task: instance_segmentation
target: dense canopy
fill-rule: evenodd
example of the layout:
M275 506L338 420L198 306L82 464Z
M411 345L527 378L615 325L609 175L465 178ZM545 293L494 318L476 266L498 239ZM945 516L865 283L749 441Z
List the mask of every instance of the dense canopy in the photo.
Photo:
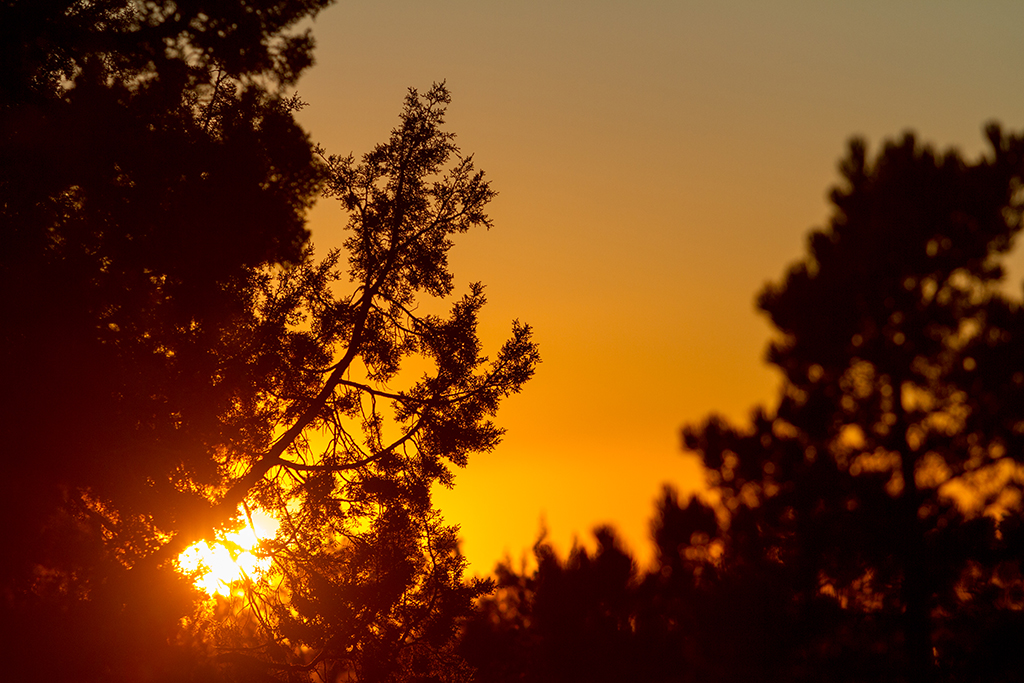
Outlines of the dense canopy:
M0 609L9 628L4 680L178 680L269 676L402 680L427 674L457 680L465 671L449 650L455 622L487 584L464 581L453 528L446 526L431 505L431 484L452 482L449 468L496 444L502 431L490 421L503 397L520 389L539 360L527 326L514 323L511 339L489 360L475 335L484 296L480 283L457 299L446 256L455 234L490 224L485 207L495 193L442 127L449 96L443 85L409 95L392 137L359 160L330 156L311 143L292 117L302 103L287 91L311 60L311 37L295 28L328 3L239 0L235 2L46 2L6 0L0 6L0 211L5 247L0 252L0 301L7 475L0 484L3 516ZM260 576L248 576L230 595L207 599L178 568L177 555L195 541L222 538L257 510L276 519L279 533L254 550L270 564ZM351 218L345 250L315 258L305 225L305 213L320 195L338 199ZM422 297L444 301L448 314L421 312Z

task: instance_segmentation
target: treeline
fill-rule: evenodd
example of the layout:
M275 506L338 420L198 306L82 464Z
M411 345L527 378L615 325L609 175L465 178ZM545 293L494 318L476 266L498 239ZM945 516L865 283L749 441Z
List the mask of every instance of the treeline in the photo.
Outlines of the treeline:
M713 510L695 499L681 505L675 493L667 490L659 504L654 532L657 551L654 565L641 573L610 527L595 531L596 549L592 553L577 545L564 559L542 541L534 549L536 568L528 573L505 564L496 569L496 593L484 598L462 634L461 651L483 681L686 681L801 680L799 673L813 667L821 679L823 654L813 650L828 641L823 632L819 644L807 637L814 625L796 618L781 571L769 564L741 565L735 548L728 547ZM829 613L829 600L821 599L819 607Z
M990 572L991 586L975 593L964 583L956 588L960 603L954 611L939 613L933 626L936 646L933 670L920 676L909 668L900 606L884 604L867 581L840 595L827 583L814 590L803 589L794 568L765 557L757 522L748 514L724 530L713 508L695 498L682 503L671 490L659 502L654 527L656 554L653 565L643 570L609 527L596 530L594 551L576 546L563 558L542 541L534 549L535 569L504 563L494 570L495 592L479 600L477 612L464 624L459 652L476 670L476 681L566 681L711 682L754 681L1020 681L1020 649L1024 636L1018 554Z

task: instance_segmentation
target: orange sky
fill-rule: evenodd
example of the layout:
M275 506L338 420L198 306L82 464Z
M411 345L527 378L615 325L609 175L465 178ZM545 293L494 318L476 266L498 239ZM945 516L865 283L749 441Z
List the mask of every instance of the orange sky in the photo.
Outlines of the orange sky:
M826 194L847 139L857 133L873 143L911 127L927 140L974 154L982 149L981 125L992 118L1016 130L1024 127L1024 2L715 2L608 0L507 2L402 0L385 3L342 0L314 22L318 63L299 83L298 92L310 105L299 117L314 138L334 153L364 153L395 125L406 88L446 80L454 99L447 118L464 152L472 152L500 194L492 208L496 229L461 239L451 259L461 294L470 281L486 282L489 300L482 336L495 349L516 317L535 326L544 362L524 393L509 400L498 417L509 432L497 452L477 456L437 500L450 521L460 524L472 573L487 573L506 552L517 558L533 544L543 516L553 541L563 550L599 523L614 523L641 559L649 558L648 523L663 481L689 491L702 484L698 470L679 451L679 428L714 411L742 421L756 402L771 402L778 378L761 360L770 329L752 307L755 294L802 254L807 230L827 220ZM333 203L321 203L311 217L314 242L322 249L340 244L345 218Z

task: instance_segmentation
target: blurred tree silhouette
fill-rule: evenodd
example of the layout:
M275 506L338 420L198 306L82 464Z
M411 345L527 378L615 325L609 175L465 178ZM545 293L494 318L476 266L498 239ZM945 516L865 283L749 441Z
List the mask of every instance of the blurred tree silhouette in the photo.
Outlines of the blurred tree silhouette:
M454 536L430 508L429 486L435 481L451 482L447 463L465 464L468 453L494 446L501 434L487 419L530 375L538 359L527 328L516 324L512 339L489 365L474 334L483 289L475 284L447 317L417 314L416 294L445 297L453 291L446 260L451 234L489 223L483 208L494 194L441 128L448 95L443 86L409 98L393 138L359 162L319 154L292 118L299 102L285 92L311 60L311 38L294 29L329 0L252 0L162 3L2 0L0 9L0 214L5 238L0 260L6 475L0 484L3 518L0 605L7 628L3 680L159 680L276 674L307 678L315 666L372 680L397 680L416 672L457 676L458 663L444 655L452 620L482 588L463 582ZM189 543L236 525L240 503L259 505L282 516L282 536L263 550L274 557L276 584L250 584L249 617L259 604L259 629L212 623L172 561ZM324 189L352 213L353 236L346 244L354 292L348 293L338 253L316 263L306 245L305 212ZM402 392L387 387L412 356L421 379ZM221 648L241 638L258 649L228 654Z
M781 285L767 287L758 302L782 334L769 348L769 359L785 373L777 411L757 410L750 427L736 428L715 417L684 431L685 445L700 455L710 475L710 504L692 500L683 506L670 491L661 500L653 531L658 550L655 566L640 579L619 571L592 581L593 568L629 565L603 531L596 561L578 549L563 563L541 544L532 577L503 565L497 575L498 591L466 626L462 649L487 680L790 681L1019 681L1020 643L1024 641L1022 486L1024 478L1024 309L999 289L1000 261L1019 231L1024 203L1024 138L988 127L989 153L972 164L953 151L939 155L910 136L886 144L871 162L863 143L854 141L840 167L844 183L830 194L835 210L828 228L811 233L808 258L791 269Z
M495 682L527 680L540 682L577 680L600 681L642 680L636 667L640 660L630 628L630 620L636 612L638 577L633 559L623 550L612 529L603 528L596 532L598 547L593 556L581 547L574 547L564 562L542 538L534 548L537 567L531 576L516 572L508 563L499 565L496 578L497 593L482 600L478 612L466 626L461 645L464 655L477 669L478 680Z
M731 517L729 562L775 562L788 574L790 609L831 641L833 663L858 640L859 667L884 652L885 670L869 672L871 680L999 680L1015 676L1011 650L980 658L986 638L1019 624L1020 497L1024 376L1021 307L998 291L999 256L1007 251L1021 226L1024 139L987 128L991 152L973 164L952 151L939 155L910 136L887 144L871 163L862 142L854 141L841 167L845 184L831 192L834 212L829 228L811 233L808 259L792 268L781 286L768 286L758 302L783 335L770 346L769 358L786 376L776 414L756 413L751 430L734 429L715 418L685 434L686 445L700 454ZM862 680L869 675L855 667L828 671L829 679ZM814 606L826 595L842 610L823 612ZM846 623L850 613L859 616L856 629Z

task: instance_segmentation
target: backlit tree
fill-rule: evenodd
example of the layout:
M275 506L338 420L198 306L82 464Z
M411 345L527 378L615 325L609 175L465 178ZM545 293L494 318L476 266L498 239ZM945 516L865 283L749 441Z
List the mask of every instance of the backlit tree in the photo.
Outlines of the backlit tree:
M431 485L452 483L450 466L464 466L470 453L493 449L502 433L491 421L501 399L520 389L539 359L528 328L515 322L511 337L491 360L482 355L475 325L485 297L477 283L443 315L419 313L418 293L446 297L454 288L445 258L454 234L489 222L483 209L494 194L470 158L460 158L451 136L440 129L449 94L441 84L422 96L411 90L400 123L389 140L356 162L351 158L329 157L329 194L339 198L352 217L347 248L351 286L337 270L337 253L321 263L309 262L268 284L265 317L300 312L305 316L288 334L288 367L297 370L285 383L260 397L261 409L278 428L258 453L240 453L248 471L230 480L212 512L223 517L247 500L281 519L278 536L265 547L275 566L257 582L248 582L245 608L258 615L259 629L240 640L228 659L276 672L319 672L323 680L354 674L361 680L400 680L429 673L443 679L465 675L449 647L458 618L470 612L473 599L487 589L485 582L464 583L454 528L445 526L429 502ZM392 388L398 379L408 380L404 389Z

